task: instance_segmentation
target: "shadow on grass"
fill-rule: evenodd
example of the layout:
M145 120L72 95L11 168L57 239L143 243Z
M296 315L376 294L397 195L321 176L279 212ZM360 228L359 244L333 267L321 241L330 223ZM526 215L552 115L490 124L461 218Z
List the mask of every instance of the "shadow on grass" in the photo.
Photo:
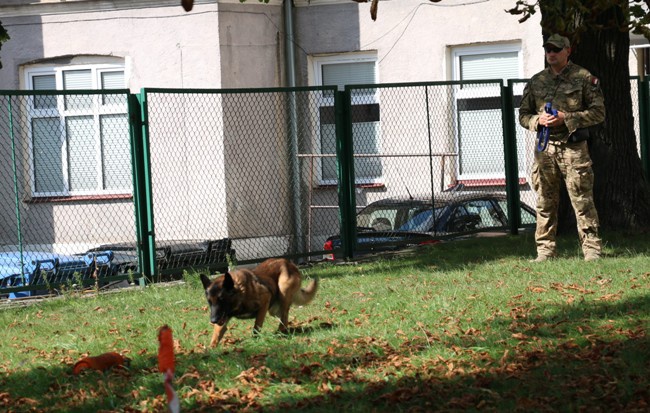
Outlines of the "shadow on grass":
M142 358L137 355L129 368L114 368L104 372L85 370L78 375L72 375L72 365L60 365L46 368L38 367L30 370L6 372L0 382L3 390L0 390L0 411L15 412L76 412L125 411L125 407L130 406L128 402L134 392L157 394L162 391L162 380L155 367L155 361L147 364L154 367L142 368ZM133 382L141 382L143 376L150 384L148 389L134 387ZM12 389L20 389L17 394Z
M307 335L312 333L318 330L330 330L336 327L334 324L326 322L321 322L317 327L300 325L301 326L290 326L287 330L287 334L292 335Z
M598 303L587 305L539 306L525 321L502 317L489 323L483 331L493 331L499 338L505 330L512 335L511 343L501 343L491 349L477 350L481 344L474 336L443 339L444 346L455 349L456 356L449 359L434 358L423 365L402 365L404 375L387 373L395 364L394 353L387 353L385 358L364 355L332 358L333 365L344 372L336 374L311 373L305 380L320 380L333 390L312 398L289 397L261 410L291 412L367 411L386 412L402 411L417 412L444 411L627 412L645 412L650 410L650 338L647 331L650 312L650 296L641 297L614 303ZM375 368L377 372L386 371L370 379L361 379L362 375L354 374L366 368ZM610 327L616 331L608 331L607 325L617 319L628 326ZM490 351L501 351L501 357L490 357ZM487 342L500 342L489 336L483 338ZM426 347L411 343L414 350ZM405 355L401 362L409 359L410 355Z
M351 391L334 391L330 394L296 402L280 403L264 411L303 412L318 412L335 411L358 412L370 411L385 412L403 411L416 412L447 411L550 412L646 412L650 401L647 376L647 354L650 344L647 338L600 344L592 348L566 350L562 348L543 352L525 354L488 369L477 368L470 363L457 363L452 370L449 363L435 364L419 370L416 375L390 380L378 380L371 383L353 383ZM646 370L631 369L635 360L644 361ZM640 360L641 351L645 356Z
M0 411L17 412L121 412L125 411L134 412L144 411L167 412L161 373L158 371L156 355L128 354L131 361L129 368L113 368L103 372L87 369L75 376L72 372L74 362L66 360L55 366L30 368L11 371L0 370ZM247 339L264 339L253 335L249 329L241 329L237 332L247 334L229 339L216 350L205 348L203 352L186 351L176 355L177 375L175 380L179 388L185 387L198 388L210 381L212 374L220 374L223 362L240 366L263 365L272 355L261 353L256 345L242 346L243 342L251 343ZM269 336L280 337L279 342L291 343L294 336L307 336L317 331L330 330L338 326L328 322L320 322L315 325L304 324L291 326L286 334L268 331ZM219 396L224 405L216 411L238 411L245 409L247 402L226 389ZM42 353L33 357L35 359L50 357ZM140 405L142 397L147 399L146 406ZM184 373L190 373L189 377L181 379ZM202 374L195 376L198 367ZM25 352L31 352L35 349L26 348Z
M365 367L376 368L383 363L390 365L392 358L337 357L332 360L338 367L301 366L291 370L251 369L233 380L233 388L209 390L201 386L210 386L209 374L204 374L202 380L184 379L175 386L181 398L190 397L191 407L184 405L183 411L336 412L393 412L400 411L419 412L448 411L549 412L646 412L650 402L650 386L647 373L649 367L650 341L647 336L624 340L598 343L585 347L562 346L542 351L531 350L514 353L487 366L481 366L472 359L434 360L422 366L404 366L408 371L401 377L396 374L379 375L372 379L356 374ZM64 411L68 412L111 411L141 411L142 406L133 397L133 393L150 393L146 411L166 412L158 373L133 370L124 376L114 372L106 374L90 372L84 377L65 380L65 369L51 368L48 373L49 386L34 386L29 375L20 378L26 386L33 386L35 390L3 406L8 411ZM264 384L268 379L275 385L296 385L298 389L303 383L319 382L319 394L284 393L271 404L261 403L262 396L271 396L274 391ZM193 354L182 362L188 366L205 362L206 355ZM152 376L148 387L131 385L145 375ZM205 395L186 396L194 388ZM34 404L27 399L37 400L40 404Z

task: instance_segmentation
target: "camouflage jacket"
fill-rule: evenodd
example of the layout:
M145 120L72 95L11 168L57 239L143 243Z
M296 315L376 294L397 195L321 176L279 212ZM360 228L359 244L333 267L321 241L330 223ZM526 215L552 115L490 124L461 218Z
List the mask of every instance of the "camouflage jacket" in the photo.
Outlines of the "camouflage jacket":
M567 65L559 75L555 75L549 67L533 76L525 87L522 98L519 115L519 122L523 127L532 131L538 131L539 115L543 113L545 104L551 102L553 108L564 113L566 117L563 125L551 129L550 140L566 142L571 134L577 129L598 124L605 120L605 109L603 96L598 79L585 69L569 61Z

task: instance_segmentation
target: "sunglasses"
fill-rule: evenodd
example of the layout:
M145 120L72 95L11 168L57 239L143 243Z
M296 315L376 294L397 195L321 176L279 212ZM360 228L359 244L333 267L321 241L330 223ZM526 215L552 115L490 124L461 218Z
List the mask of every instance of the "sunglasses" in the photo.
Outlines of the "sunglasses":
M558 53L562 51L564 49L553 46L545 46L544 48L547 54L548 53Z

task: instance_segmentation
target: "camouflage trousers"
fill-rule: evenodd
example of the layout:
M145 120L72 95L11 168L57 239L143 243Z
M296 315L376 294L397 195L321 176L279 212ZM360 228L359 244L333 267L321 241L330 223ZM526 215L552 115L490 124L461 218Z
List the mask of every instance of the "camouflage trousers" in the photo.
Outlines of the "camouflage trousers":
M546 151L540 152L536 151L532 175L532 181L533 187L537 194L537 206L536 243L538 256L556 256L556 236L558 221L558 210L561 180L564 180L570 200L576 216L579 239L585 256L601 255L601 240L598 235L599 221L593 198L593 187L594 177L587 142L582 142L568 144L549 142Z

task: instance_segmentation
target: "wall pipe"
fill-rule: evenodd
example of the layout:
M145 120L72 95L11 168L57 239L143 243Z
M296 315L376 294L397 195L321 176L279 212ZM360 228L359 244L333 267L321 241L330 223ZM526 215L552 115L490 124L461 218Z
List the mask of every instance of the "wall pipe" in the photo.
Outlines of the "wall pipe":
M296 99L295 92L289 92L288 96L289 114L288 124L289 144L289 160L291 171L291 181L293 198L292 219L293 232L296 237L290 245L290 252L294 254L303 254L305 247L305 242L302 229L302 201L300 167L298 155L299 151L297 124ZM293 5L292 0L284 0L283 6L285 35L284 39L285 53L285 65L286 87L296 87L295 70L294 41L293 38L293 15L292 17Z

